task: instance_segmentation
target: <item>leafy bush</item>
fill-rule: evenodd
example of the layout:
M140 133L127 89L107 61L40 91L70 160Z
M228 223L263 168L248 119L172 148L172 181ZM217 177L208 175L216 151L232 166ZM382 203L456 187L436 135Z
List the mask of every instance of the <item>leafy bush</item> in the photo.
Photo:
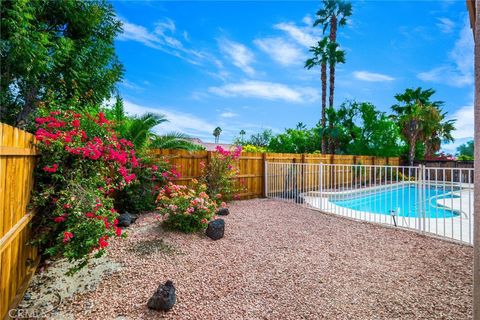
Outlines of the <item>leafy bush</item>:
M204 162L200 162L202 173L200 180L201 183L207 185L207 192L211 198L216 199L217 203L224 201L229 201L237 197L241 189L233 178L237 176L239 172L237 165L237 161L240 156L243 148L239 146L233 151L224 150L221 146L217 146L215 152L207 166Z
M253 145L245 145L242 147L242 151L247 152L260 153L264 153L268 152L266 147L261 147Z
M85 265L92 252L97 256L102 255L110 237L120 236L122 231L117 226L117 213L114 207L114 200L111 195L135 181L136 175L133 171L138 165L132 143L124 139L118 139L109 122L101 112L93 116L88 114L80 114L69 111L55 111L44 117L36 118L38 147L43 156L39 158L36 169L36 184L32 204L39 211L34 222L37 238L35 242L51 256L64 256L71 261L79 259L79 267Z
M213 217L216 211L216 202L210 198L206 192L206 185L200 184L194 179L194 188L190 188L182 185L176 185L170 182L160 192L158 196L159 205L158 209L162 215L166 218L164 223L168 228L188 233L195 232L204 229L207 225L208 221Z
M115 193L115 208L121 213L127 212L136 214L148 211L153 211L155 208L155 202L158 196L161 187L172 177L177 177L180 175L174 170L169 171L168 165L166 162L149 158L143 158L138 161L139 164L133 171L137 178L121 190Z

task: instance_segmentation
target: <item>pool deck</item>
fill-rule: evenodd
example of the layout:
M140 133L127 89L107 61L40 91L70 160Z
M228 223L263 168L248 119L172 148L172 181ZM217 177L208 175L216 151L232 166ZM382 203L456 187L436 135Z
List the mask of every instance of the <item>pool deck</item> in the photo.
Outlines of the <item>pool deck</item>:
M344 195L351 194L355 192L371 192L379 187L369 188L365 188L361 190L334 192L309 192L303 195L304 205L313 209L338 215L358 220L394 226L410 229L417 231L468 244L473 244L473 233L474 217L472 184L469 185L459 185L465 189L451 192L456 198L440 199L436 201L438 205L457 212L460 215L453 217L427 218L394 216L388 215L356 210L337 205L329 200L328 196L337 195ZM398 186L404 185L406 183L399 183ZM448 191L446 195L451 194Z

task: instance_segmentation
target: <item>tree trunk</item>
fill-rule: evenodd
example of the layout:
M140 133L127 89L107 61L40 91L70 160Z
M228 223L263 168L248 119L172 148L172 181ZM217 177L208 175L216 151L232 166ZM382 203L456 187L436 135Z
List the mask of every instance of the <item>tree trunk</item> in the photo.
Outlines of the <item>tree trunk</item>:
M409 165L412 166L414 165L415 151L416 145L416 141L415 139L411 139L409 143L409 161Z
M322 135L321 148L321 153L326 155L327 151L327 142L324 132L325 134L326 122L326 102L327 80L326 75L327 71L327 68L326 63L322 63L321 66L321 71L322 93L322 99L321 120Z
M335 80L335 64L330 64L329 67L329 107L334 107L334 96L335 84L334 86Z
M331 29L330 27L330 32L329 37L331 42L336 42L337 28L337 18L335 14L333 14L330 23Z
M334 107L334 95L335 69L335 65L330 64L329 67L329 107ZM330 22L330 33L329 38L332 43L336 42L337 24L337 16L333 15ZM331 155L335 153L335 146L332 140L333 139L329 139L330 151Z
M475 16L476 21L474 27L475 42L474 57L475 85L475 96L474 113L475 117L474 144L474 169L474 214L476 214L474 221L474 266L473 277L474 281L473 298L473 320L480 320L480 218L480 146L480 120L480 0L476 0L475 5L476 9Z
M20 113L18 114L15 125L17 127L23 129L28 125L28 120L30 116L33 112L36 107L37 101L37 91L38 91L36 87L32 86L27 91L25 97L25 103Z

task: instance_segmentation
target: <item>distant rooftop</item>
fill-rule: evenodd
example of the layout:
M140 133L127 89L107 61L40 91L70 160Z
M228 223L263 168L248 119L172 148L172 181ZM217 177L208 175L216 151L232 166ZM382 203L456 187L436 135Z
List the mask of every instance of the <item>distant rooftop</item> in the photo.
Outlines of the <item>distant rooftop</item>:
M215 151L215 150L217 146L221 146L223 149L230 150L236 147L235 146L234 144L219 143L215 143L203 142L201 139L197 138L190 138L189 140L193 143L204 147L207 151Z

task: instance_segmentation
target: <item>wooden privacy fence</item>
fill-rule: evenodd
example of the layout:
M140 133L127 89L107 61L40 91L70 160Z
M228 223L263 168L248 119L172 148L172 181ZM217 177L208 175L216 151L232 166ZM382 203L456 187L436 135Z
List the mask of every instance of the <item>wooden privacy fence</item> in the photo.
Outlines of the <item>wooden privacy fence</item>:
M36 151L34 146L35 140L33 135L13 127L0 123L0 319L6 318L9 309L16 306L25 291L38 263L37 249L28 244L31 231L29 225L34 213L26 210L29 202L34 180L33 179Z
M243 182L245 190L240 196L241 199L247 199L260 197L264 197L264 181L265 161L271 162L290 163L313 163L336 164L352 164L375 165L399 165L399 158L374 157L370 156L337 155L321 154L297 154L275 153L249 153L243 152L237 163L241 172L236 179ZM179 184L188 185L193 178L199 178L201 174L201 162L207 164L215 152L209 151L198 151L192 152L181 150L174 150L156 149L151 152L157 158L167 158L181 175L181 177L174 180ZM339 172L335 173L329 173L339 175L342 173Z

